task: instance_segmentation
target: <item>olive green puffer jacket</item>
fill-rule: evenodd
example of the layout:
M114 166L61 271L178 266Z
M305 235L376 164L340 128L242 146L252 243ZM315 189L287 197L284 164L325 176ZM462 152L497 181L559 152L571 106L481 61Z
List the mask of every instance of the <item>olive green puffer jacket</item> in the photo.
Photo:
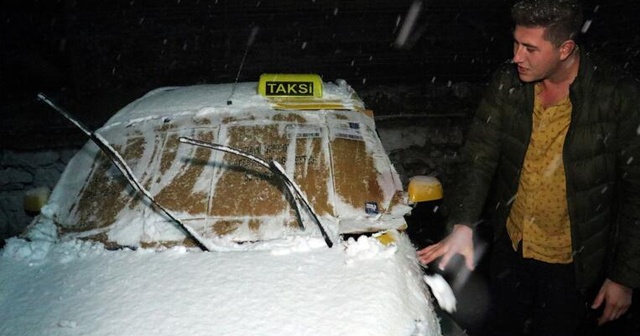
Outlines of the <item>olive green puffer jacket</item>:
M585 289L598 286L605 277L629 287L640 288L640 86L638 81L611 67L598 62L593 56L582 52L578 76L569 89L573 108L570 127L567 134L563 151L575 270L578 287ZM512 203L517 192L520 172L531 136L534 84L519 81L515 65L505 63L495 74L473 120L466 143L461 152L462 168L457 178L458 186L445 197L449 214L448 225L459 224L471 225L481 218L485 206L493 212L494 238L503 232ZM496 200L496 204L484 204L487 199Z

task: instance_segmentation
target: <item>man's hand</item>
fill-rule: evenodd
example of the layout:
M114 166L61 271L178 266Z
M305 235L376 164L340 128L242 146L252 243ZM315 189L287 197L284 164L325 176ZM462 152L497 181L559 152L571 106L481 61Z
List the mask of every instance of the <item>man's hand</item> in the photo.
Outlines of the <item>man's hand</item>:
M605 304L603 314L598 319L598 325L603 325L603 324L617 319L625 313L627 312L632 302L632 289L623 285L619 284L608 279L606 279L602 286L591 307L593 309L598 309L604 302Z
M434 260L442 256L442 259L438 266L440 269L444 269L452 257L457 254L461 254L465 260L466 267L470 270L474 270L474 259L473 232L471 228L465 225L458 224L455 225L451 234L439 242L435 244L428 246L417 252L417 255L420 262L424 264L429 264Z

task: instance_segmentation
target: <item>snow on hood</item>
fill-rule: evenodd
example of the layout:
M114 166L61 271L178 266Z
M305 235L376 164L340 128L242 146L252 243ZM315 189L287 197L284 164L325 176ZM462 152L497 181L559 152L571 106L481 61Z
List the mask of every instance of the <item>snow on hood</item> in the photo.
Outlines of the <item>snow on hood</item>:
M396 234L396 243L387 246L370 237L349 240L332 249L327 248L316 238L291 238L288 244L281 241L267 249L238 252L203 252L183 247L169 248L161 251L148 249L107 251L98 243L75 240L57 241L53 222L39 224L32 230L29 241L16 238L9 239L0 259L0 310L4 312L0 333L7 336L18 335L213 335L237 336L326 335L431 336L442 335L420 273L413 248L405 236Z

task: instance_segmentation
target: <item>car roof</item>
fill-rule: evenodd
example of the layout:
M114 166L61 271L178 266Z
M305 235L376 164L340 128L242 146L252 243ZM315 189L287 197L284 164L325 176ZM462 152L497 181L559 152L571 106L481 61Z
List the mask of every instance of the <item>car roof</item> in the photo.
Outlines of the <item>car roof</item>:
M152 90L140 98L124 107L108 120L105 126L116 123L129 122L149 118L156 118L163 115L208 113L222 114L231 112L236 114L238 110L253 108L276 109L278 103L309 103L313 102L322 103L326 106L347 110L364 110L364 104L351 87L344 80L339 80L334 83L328 82L323 84L323 95L321 99L270 99L258 94L258 82L247 82L219 84L198 85L182 87L165 87ZM290 108L295 111L295 105Z
M323 98L286 99L268 98L257 94L257 82L162 88L151 91L114 114L96 133L115 148L150 194L184 223L217 244L233 244L270 239L291 235L316 235L319 231L306 214L302 213L303 231L295 213L294 203L271 172L241 157L181 143L180 137L226 145L281 164L304 193L321 220L333 234L368 232L405 226L403 215L408 211L399 179L376 133L373 115L345 82L325 83ZM183 233L171 222L135 193L95 144L88 142L70 162L53 192L50 203L57 223L65 234L97 240L117 246L189 244Z

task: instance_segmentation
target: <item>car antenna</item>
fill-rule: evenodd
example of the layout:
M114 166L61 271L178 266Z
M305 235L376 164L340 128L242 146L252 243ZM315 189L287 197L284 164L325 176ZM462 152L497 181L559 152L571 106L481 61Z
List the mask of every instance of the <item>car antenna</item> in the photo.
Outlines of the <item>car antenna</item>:
M170 211L157 202L153 197L141 184L137 179L130 168L116 150L100 135L93 131L62 108L54 103L46 96L42 93L38 93L37 98L48 105L61 114L78 128L93 141L124 176L132 188L139 192L144 196L155 206L163 212L166 216L177 224L184 232L187 237L192 239L199 248L204 251L211 251L214 246L208 246L204 238L193 229L185 224L169 212Z
M227 100L227 105L232 105L232 101L231 99L235 91L237 85L239 81L240 74L242 70L248 51L255 40L255 38L259 30L259 26L254 26L252 29L247 42L244 53L243 57L239 66L235 81L230 94Z

